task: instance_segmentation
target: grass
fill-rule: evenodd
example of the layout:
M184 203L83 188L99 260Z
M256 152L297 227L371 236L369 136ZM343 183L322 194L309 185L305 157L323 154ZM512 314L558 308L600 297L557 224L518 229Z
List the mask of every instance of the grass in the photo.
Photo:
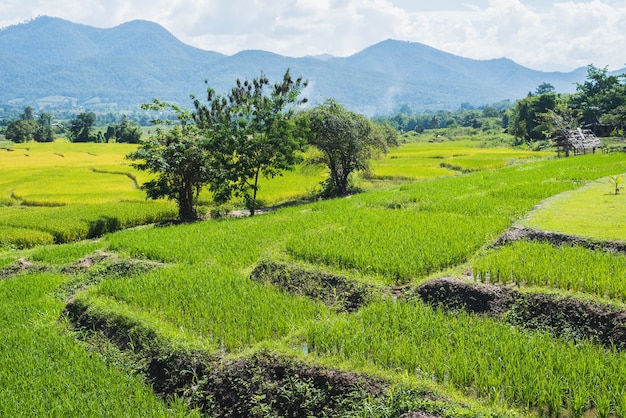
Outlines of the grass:
M564 406L575 414L595 404L621 411L624 406L620 397L624 356L587 343L578 346L547 334L522 331L497 322L467 315L450 316L421 305L389 302L375 303L351 315L297 309L299 298L287 296L289 309L270 307L276 295L257 293L260 289L246 278L250 270L261 258L285 257L352 271L352 277L378 277L382 285L420 281L430 273L467 262L486 243L491 241L543 199L618 170L626 171L626 160L619 154L539 161L470 174L420 182L334 200L287 208L259 217L117 233L105 238L112 249L143 257L180 264L177 268L132 282L106 281L94 288L93 297L113 299L183 328L187 333L220 342L225 329L235 337L223 346L238 353L269 341L282 342L290 347L306 343L317 355L347 362L353 367L368 367L387 373L404 370L423 379L434 379L443 387L453 387L488 401L555 412ZM274 324L287 320L299 325L282 331ZM267 325L255 325L255 316L262 313ZM257 299L268 308L255 307ZM259 327L268 329L255 336ZM561 260L550 263L564 266Z
M175 204L166 201L147 202L143 191L137 189L137 183L147 179L124 161L124 156L136 146L125 144L75 144L62 141L42 144L35 143L17 144L0 151L0 229L3 233L0 242L1 246L23 248L48 243L63 243L97 236L123 228L150 223L174 217L176 213Z
M0 247L27 248L32 247L37 245L52 244L55 242L54 236L48 232L35 229L10 226L0 226Z
M327 315L326 308L304 297L294 298L280 292L272 287L252 282L245 276L223 267L202 267L196 266L160 269L132 280L111 280L103 282L89 297L96 295L105 296L134 307L153 317L164 319L181 330L192 330L196 336L217 350L233 351L238 352L265 340L281 339L310 321L320 320Z
M34 143L16 144L0 151L0 182L0 226L4 232L0 246L23 248L50 242L61 243L97 236L120 229L175 217L176 209L173 202L159 201L146 202L144 192L137 187L149 178L146 173L135 170L123 157L137 147L129 144L75 144L62 141L40 144ZM470 171L501 166L521 158L527 158L527 152L509 150L477 148L475 142L460 141L435 144L415 143L394 149L386 158L374 161L371 178L420 179L451 175L455 172L440 165L447 164L455 170ZM323 166L304 164L273 179L261 179L259 197L261 205L271 206L315 195L326 175ZM210 206L210 197L206 191L200 198ZM235 206L241 206L241 202L234 202Z
M528 217L519 223L527 227L602 240L609 240L626 241L626 223L623 218L626 211L626 193L615 194L613 186L607 176L576 190L568 192L550 199L542 204L541 208L530 213Z
M9 206L0 208L0 228L24 233L20 236L16 236L16 240L7 241L7 244L12 243L19 246L28 247L39 244L41 240L48 240L51 235L56 243L65 243L78 240L97 237L112 231L155 222L175 217L176 209L170 204L166 202L148 202L144 201L128 202L123 201L98 204L77 204L58 207L35 207Z
M67 278L58 275L38 274L0 281L0 300L7 301L0 304L0 365L0 384L2 396L0 396L0 416L153 416L157 417L188 416L190 412L177 403L168 405L157 398L138 376L134 376L108 365L100 358L87 351L57 320L65 303L50 296L54 289Z
M0 150L0 229L3 233L0 239L0 246L22 248L48 243L63 243L97 236L120 229L175 218L177 209L172 201L148 201L139 186L149 179L149 175L133 168L123 157L135 149L137 145L121 144L70 143L62 140L51 143L40 143L15 144ZM323 167L302 165L273 179L261 179L259 197L264 205L274 205L312 195L325 177ZM205 191L200 199L210 206L211 196Z

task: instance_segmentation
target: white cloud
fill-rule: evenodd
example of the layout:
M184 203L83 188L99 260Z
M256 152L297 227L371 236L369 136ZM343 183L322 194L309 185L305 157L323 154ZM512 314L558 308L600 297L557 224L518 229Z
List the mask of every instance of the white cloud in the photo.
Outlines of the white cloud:
M550 6L539 9L518 0L492 1L486 8L469 12L440 12L412 15L415 23L410 38L453 53L479 59L486 59L506 56L524 65L539 69L554 69L563 66L574 68L592 63L601 67L607 65L614 69L623 66L626 59L624 52L619 50L626 40L626 31L620 29L626 19L626 4L612 6L606 1L597 0L585 2L557 2Z
M478 59L508 57L523 65L538 69L574 68L592 63L601 67L608 65L612 70L624 66L626 59L622 46L626 41L626 3L621 0L481 0L422 2L407 0L175 0L88 0L78 3L67 0L4 0L0 5L0 27L14 24L41 15L55 16L98 27L110 27L136 18L159 22L183 41L201 48L232 54L244 49L261 49L292 56L328 53L341 56L350 55L372 44L388 38L421 42L452 53Z

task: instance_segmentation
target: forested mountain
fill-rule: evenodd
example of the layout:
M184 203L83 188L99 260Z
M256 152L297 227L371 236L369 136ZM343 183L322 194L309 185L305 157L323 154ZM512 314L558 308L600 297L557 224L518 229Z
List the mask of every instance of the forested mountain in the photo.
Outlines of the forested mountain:
M376 44L350 57L340 58L327 56L294 58L256 50L243 51L231 56L192 47L183 43L158 24L145 21L133 21L108 29L95 28L52 17L40 17L31 21L0 30L0 103L21 105L48 106L72 105L133 107L156 98L190 105L189 94L202 96L206 89L205 80L220 93L229 89L237 78L256 78L262 70L272 81L277 80L289 67L293 76L301 75L310 82L305 95L314 103L331 97L352 110L371 115L388 113L406 104L416 111L458 108L463 102L476 106L523 97L543 82L553 84L560 93L574 91L574 82L582 82L587 74L584 68L568 73L534 71L506 59L479 61L452 55L418 43L389 40Z

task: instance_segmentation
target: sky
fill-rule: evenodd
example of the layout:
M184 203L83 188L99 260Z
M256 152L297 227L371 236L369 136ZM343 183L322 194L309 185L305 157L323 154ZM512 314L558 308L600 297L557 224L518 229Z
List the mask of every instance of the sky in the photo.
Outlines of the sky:
M592 64L599 68L620 69L626 66L626 0L296 0L3 0L0 4L0 28L22 23L38 16L46 15L101 28L108 28L136 19L149 20L160 24L182 41L196 47L231 55L242 50L259 49L293 57L325 54L348 56L376 43L388 39L418 42L464 57L479 59L509 58L529 68L546 71L567 71Z

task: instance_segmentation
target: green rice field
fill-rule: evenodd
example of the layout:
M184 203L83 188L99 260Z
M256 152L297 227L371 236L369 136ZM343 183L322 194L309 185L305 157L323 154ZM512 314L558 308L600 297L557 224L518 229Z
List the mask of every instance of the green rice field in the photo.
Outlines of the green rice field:
M579 189L556 196L542 204L542 208L534 211L526 218L519 222L524 226L603 240L624 240L626 236L626 225L623 214L626 209L626 192L614 193L615 187L611 182L609 177L603 177Z
M127 416L183 416L199 414L187 393L160 398L125 358L83 340L62 313L69 299L106 318L141 324L163 342L236 362L254 353L277 353L314 366L367 374L389 382L379 403L373 398L358 402L351 416L393 417L415 409L436 417L583 417L626 417L626 354L617 347L608 348L588 340L574 341L549 332L518 327L496 318L459 311L446 311L411 298L402 298L402 293L435 277L449 276L505 285L524 291L556 292L609 303L617 309L626 309L626 256L600 250L521 241L493 248L491 244L512 225L525 221L542 230L552 226L540 213L557 212L573 220L577 211L564 215L554 196L568 199L568 209L594 201L579 212L601 219L606 211L619 213L619 196L609 196L605 177L626 172L626 155L620 153L559 158L547 153L472 147L469 141L405 144L373 164L371 179L384 183L348 197L279 207L254 217L217 219L182 225L127 227L159 221L150 207L172 207L166 202L147 202L130 187L124 201L72 198L69 190L46 196L26 179L18 181L11 196L11 180L0 175L6 206L0 206L0 225L5 249L0 252L0 313L3 338L0 342L0 416ZM353 312L338 312L318 301L249 278L256 265L267 260L340 276L371 287L376 296ZM301 167L265 184L267 204L299 199L309 194L325 175L319 167ZM102 253L158 266L147 270L123 270L133 263L77 270L76 261ZM611 235L601 235L607 224L599 222L582 228L586 237L626 241L626 234L616 227ZM254 416L297 416L273 414L258 405L275 406L284 398L260 399ZM107 171L135 172L107 157ZM102 193L124 187L112 173L113 183L101 188ZM28 201L64 202L64 206L28 206ZM299 395L294 382L285 397ZM93 218L105 224L95 234ZM203 376L195 376L195 387L203 387ZM79 175L68 168L67 175L78 180ZM141 341L130 338L130 349ZM72 225L64 219L84 219ZM135 214L126 220L124 209ZM576 230L558 229L578 236Z

